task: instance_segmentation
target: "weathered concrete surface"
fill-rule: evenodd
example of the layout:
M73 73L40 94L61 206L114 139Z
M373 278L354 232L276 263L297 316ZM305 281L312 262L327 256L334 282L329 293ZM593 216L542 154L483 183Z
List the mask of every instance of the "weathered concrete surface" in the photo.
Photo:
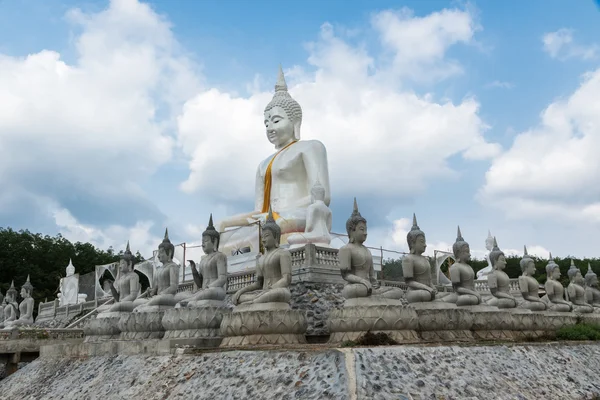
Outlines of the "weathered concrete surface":
M0 383L0 398L55 399L224 399L405 399L409 400L492 399L548 400L591 399L600 394L600 343L586 344L548 343L477 346L397 346L393 347L330 349L314 345L306 349L259 351L229 351L163 356L146 355L79 358L41 358L27 365Z

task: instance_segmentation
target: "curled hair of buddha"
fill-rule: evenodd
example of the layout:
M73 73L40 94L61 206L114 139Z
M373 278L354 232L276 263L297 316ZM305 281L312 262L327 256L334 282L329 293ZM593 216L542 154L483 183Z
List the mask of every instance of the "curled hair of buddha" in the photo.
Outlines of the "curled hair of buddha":
M131 252L130 247L129 241L128 240L126 247L126 249L121 258L123 260L128 264L134 265L132 264L135 262L135 258Z
M460 229L458 225L457 232L457 237L455 242L453 245L453 253L457 260L462 249L466 246L468 246L468 244L463 238Z
M366 224L367 222L365 218L359 212L356 198L354 198L353 212L350 217L346 222L346 228L350 241L353 241L351 233L356 229L357 225L361 222Z
M23 289L29 294L31 294L33 290L33 287L30 281L30 276L28 275L25 283L23 284L22 289Z
M289 93L281 65L280 64L279 69L278 81L275 86L275 92L272 99L265 108L264 112L266 113L275 107L281 107L285 112L294 125L294 135L296 140L300 140L300 127L302 120L302 109L298 102L293 99Z
M161 249L161 248L171 257L175 256L174 255L174 246L171 242L169 238L168 232L168 228L166 228L164 237L163 241L159 244L158 248Z
M18 293L14 285L14 280L13 280L10 287L7 291L6 293L6 297L11 297L16 298L16 297Z
M597 279L597 275L592 271L590 263L588 263L588 269L586 274L585 275L585 281L588 286L591 286L595 279Z
M496 264L500 256L505 256L505 254L499 249L496 237L493 237L493 248L489 254L490 262L494 269L496 269Z
M216 242L215 248L218 250L219 245L220 241L220 234L214 227L212 214L211 212L209 219L208 225L204 232L202 233L202 237L209 236L214 244Z
M580 270L575 266L573 259L571 259L571 264L569 269L567 272L568 277L571 279L575 277L579 271L580 274Z
M274 219L271 206L269 208L268 215L266 220L262 227L262 230L265 231L265 230L271 232L275 238L276 246L277 247L279 246L281 234L281 229Z
M524 244L524 253L523 257L520 261L520 265L522 272L526 272L525 271L530 262L534 262L534 261L529 255L526 247Z
M546 270L547 278L550 278L554 270L559 267L558 264L555 263L552 257L551 252L549 256L549 261L545 268Z
M415 243L419 236L421 236L425 237L425 233L421 230L417 223L416 214L413 213L413 224L410 231L407 234L407 243L412 254L412 251Z

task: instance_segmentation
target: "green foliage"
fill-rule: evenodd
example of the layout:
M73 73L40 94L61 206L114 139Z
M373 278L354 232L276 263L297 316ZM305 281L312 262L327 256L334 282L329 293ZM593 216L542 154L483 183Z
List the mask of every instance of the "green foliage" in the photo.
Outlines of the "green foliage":
M4 295L13 279L18 292L29 274L31 283L34 287L33 296L36 302L35 310L37 314L37 303L45 299L52 300L57 296L60 278L65 276L65 270L71 258L77 273L84 274L93 271L96 265L107 264L119 260L119 256L123 251L117 254L110 248L106 251L97 248L89 243L72 243L59 234L53 237L47 235L35 234L28 231L15 231L10 228L0 228L0 289ZM135 255L141 259L139 252Z
M556 333L556 338L560 340L600 340L600 326L592 324L584 323L580 323L573 325L565 326L559 329Z
M402 262L401 258L394 259L390 258L384 260L382 264L382 271L380 274L380 278L391 281L399 281L403 280L402 266Z

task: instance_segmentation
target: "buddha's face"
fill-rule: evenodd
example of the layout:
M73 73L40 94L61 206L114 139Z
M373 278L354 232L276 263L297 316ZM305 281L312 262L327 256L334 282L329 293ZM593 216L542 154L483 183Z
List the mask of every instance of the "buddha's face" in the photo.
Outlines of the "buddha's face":
M593 287L597 287L598 285L598 278L596 276L592 276L588 281L589 286Z
M468 244L463 246L462 245L458 258L459 260L457 261L464 263L468 262L471 260L470 247Z
M426 239L424 235L418 235L413 245L414 253L420 255L424 253L426 249L427 245L426 244Z
M276 106L264 113L264 120L267 136L270 142L277 148L284 146L289 143L294 139L294 125L290 118L287 115L284 109L278 106Z
M361 221L357 224L352 232L352 237L354 242L357 243L361 244L365 242L367 237L367 224Z
M275 248L277 244L275 236L271 230L265 229L263 229L261 237L262 243L265 249L271 249Z
M536 271L535 264L533 260L531 260L527 265L526 271L529 276L533 276L534 275Z
M206 235L205 234L202 238L202 248L205 254L210 254L214 252L215 250L215 244L210 236Z
M504 270L506 266L506 259L504 255L500 255L497 260L495 264L495 266L497 269L498 270Z
M324 201L325 195L325 191L323 187L313 187L313 189L311 191L312 202L319 201Z
M127 261L123 259L121 259L119 263L119 269L123 272L128 272L128 270L129 270Z
M27 298L28 297L28 293L27 292L23 287L20 292L21 297L23 298Z
M574 283L579 284L581 284L580 285L584 283L584 280L582 275L581 272L577 272L573 279Z
M485 242L486 249L489 251L491 251L493 248L494 241L493 237L488 237Z
M557 267L553 269L552 274L552 278L556 280L558 280L561 276L560 268Z
M159 247L158 252L158 258L160 262L164 264L165 263L169 262L171 258L170 254L162 247Z

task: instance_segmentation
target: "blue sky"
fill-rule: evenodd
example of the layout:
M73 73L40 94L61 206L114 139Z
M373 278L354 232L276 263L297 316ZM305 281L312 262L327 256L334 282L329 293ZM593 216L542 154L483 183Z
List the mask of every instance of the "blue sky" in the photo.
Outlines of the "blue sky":
M328 148L333 199L334 230L341 233L355 194L370 225L370 244L403 251L408 220L415 211L432 248L446 249L454 241L457 223L474 249L481 252L489 228L503 248L520 250L525 243L542 257L548 249L557 255L596 256L595 244L600 222L597 182L600 177L600 165L589 148L600 144L599 99L593 95L600 61L599 38L600 7L593 1L464 2L448 1L333 1L323 2L223 1L82 1L0 0L0 83L9 87L10 96L0 97L0 105L15 119L0 125L0 142L5 150L0 168L0 183L10 191L0 198L0 225L52 234L59 232L74 240L90 240L103 248L132 239L132 246L148 253L167 224L176 241L197 242L210 212L220 217L252 208L253 167L271 152L257 110L269 101L279 62L287 73L291 93L304 108L303 137L322 140ZM357 157L367 160L361 170L342 173L346 161ZM410 149L412 128L428 137ZM369 145L341 150L342 142L374 141ZM559 116L542 121L541 114L550 107ZM319 94L341 87L345 91L325 99ZM328 115L329 106L349 107ZM353 115L358 103L364 112ZM149 50L138 57L135 49Z

